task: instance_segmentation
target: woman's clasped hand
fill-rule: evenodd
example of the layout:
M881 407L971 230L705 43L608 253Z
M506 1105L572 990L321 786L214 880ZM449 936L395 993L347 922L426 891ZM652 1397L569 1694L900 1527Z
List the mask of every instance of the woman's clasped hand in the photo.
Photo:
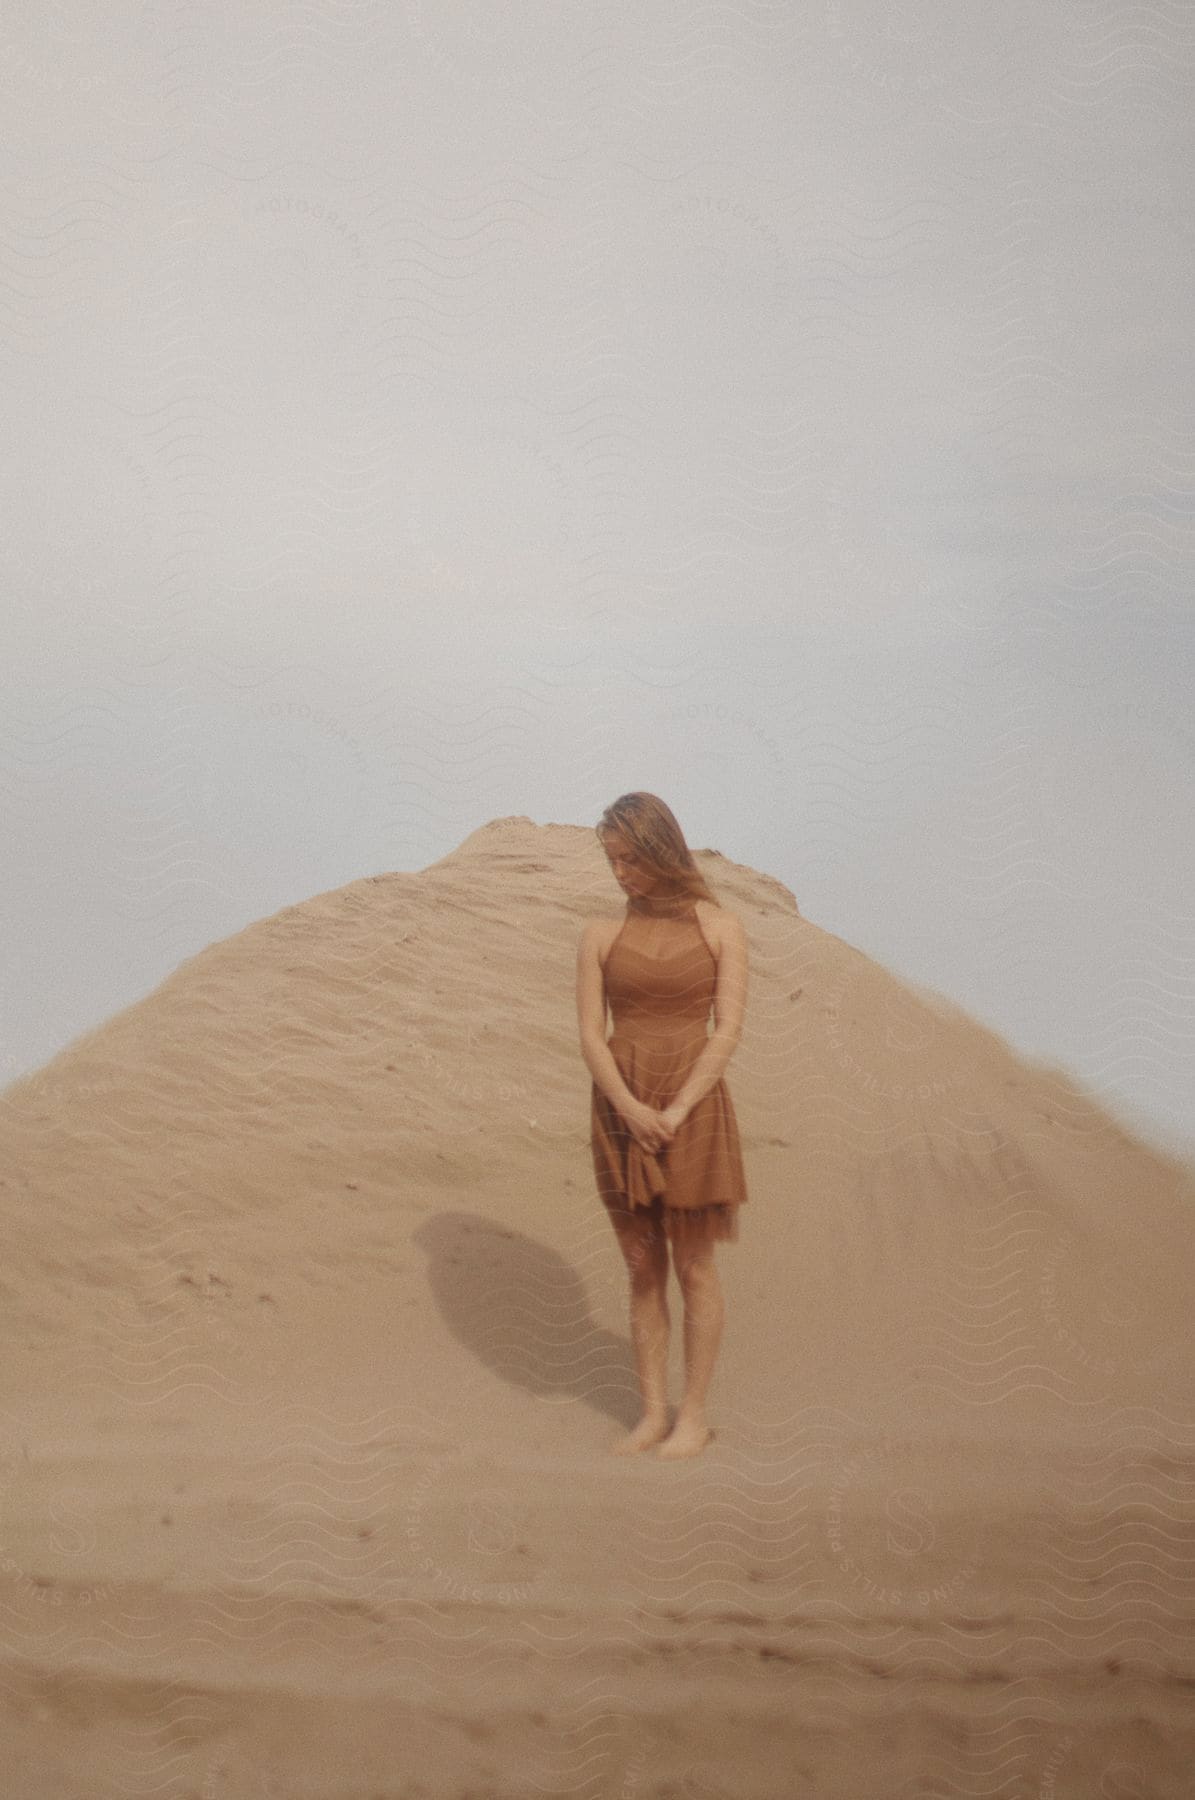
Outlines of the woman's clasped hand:
M660 1111L643 1103L637 1103L632 1107L628 1107L622 1115L634 1139L646 1150L655 1153L667 1147L685 1117L684 1109L674 1106Z

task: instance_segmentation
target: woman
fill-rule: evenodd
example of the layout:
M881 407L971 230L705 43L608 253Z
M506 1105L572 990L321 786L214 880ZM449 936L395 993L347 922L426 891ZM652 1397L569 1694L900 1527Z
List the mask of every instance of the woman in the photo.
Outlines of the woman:
M657 1455L670 1459L698 1454L714 1436L704 1417L707 1392L722 1333L723 1301L713 1254L715 1242L738 1240L737 1208L747 1199L736 1118L722 1074L740 1037L746 998L747 958L745 934L739 919L714 901L671 810L652 793L625 794L606 809L596 829L611 868L628 899L623 918L587 922L577 954L577 1002L582 1054L592 1076L591 1143L596 1180L630 1273L631 1326L643 1411L635 1428L611 1447L618 1454L634 1453L658 1443ZM668 1244L684 1300L685 1393L671 1432L667 1421ZM606 1042L606 1002L615 1028ZM712 1003L716 1029L707 1031Z

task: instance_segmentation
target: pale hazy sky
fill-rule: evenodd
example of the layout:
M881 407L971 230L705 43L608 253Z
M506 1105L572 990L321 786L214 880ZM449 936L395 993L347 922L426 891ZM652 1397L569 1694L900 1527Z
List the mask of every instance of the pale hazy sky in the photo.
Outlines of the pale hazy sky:
M741 0L733 7L514 0L241 0L234 6L37 0L0 23L0 353L4 356L2 862L0 1075L23 1073L152 988L189 954L279 908L370 873L426 866L497 815L588 824L627 787L663 793L690 837L786 881L805 914L911 979L947 993L1026 1052L1058 1061L1117 1106L1187 1140L1195 1072L1192 520L1192 15L1178 5Z

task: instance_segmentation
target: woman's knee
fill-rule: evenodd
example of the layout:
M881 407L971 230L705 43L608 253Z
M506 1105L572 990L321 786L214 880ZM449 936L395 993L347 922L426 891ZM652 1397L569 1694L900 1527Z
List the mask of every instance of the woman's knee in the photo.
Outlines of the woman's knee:
M640 1287L651 1287L666 1279L668 1265L667 1248L662 1233L647 1221L622 1230L619 1235L620 1245L633 1285Z
M674 1265L679 1283L686 1292L704 1289L712 1286L718 1280L712 1245L697 1250L689 1251L674 1251Z
M667 1286L667 1262L659 1263L652 1261L632 1269L630 1273L630 1287L632 1295L637 1296L652 1294L665 1296Z
M668 1259L666 1246L658 1241L648 1240L640 1246L633 1260L628 1257L632 1284L638 1288L663 1287L666 1283L668 1271Z

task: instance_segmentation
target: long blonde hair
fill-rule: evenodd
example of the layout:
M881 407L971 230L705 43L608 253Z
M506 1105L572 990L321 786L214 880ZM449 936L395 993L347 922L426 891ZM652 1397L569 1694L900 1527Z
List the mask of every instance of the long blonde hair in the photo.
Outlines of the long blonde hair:
M595 830L600 840L605 832L618 832L632 844L644 863L671 895L716 902L715 897L696 864L677 820L667 804L654 794L637 791L622 795L606 807Z

